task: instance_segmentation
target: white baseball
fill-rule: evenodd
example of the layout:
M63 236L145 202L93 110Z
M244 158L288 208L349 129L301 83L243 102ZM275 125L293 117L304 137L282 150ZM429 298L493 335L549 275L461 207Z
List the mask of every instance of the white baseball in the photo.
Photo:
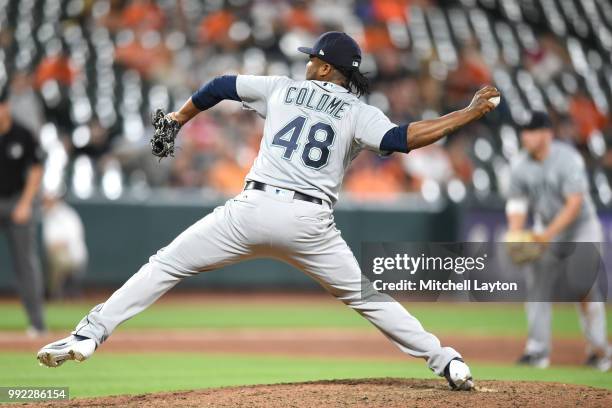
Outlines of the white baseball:
M501 98L500 96L496 96L496 97L489 98L489 101L493 103L496 108L499 105Z

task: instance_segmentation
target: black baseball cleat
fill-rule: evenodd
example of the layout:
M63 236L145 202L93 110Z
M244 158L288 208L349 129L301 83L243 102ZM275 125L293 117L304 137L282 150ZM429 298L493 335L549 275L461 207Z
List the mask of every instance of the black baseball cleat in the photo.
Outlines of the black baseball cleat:
M448 382L451 389L459 391L469 391L475 388L474 382L469 368L461 358L456 358L451 360L444 370L444 375Z
M548 367L550 363L549 357L544 354L531 354L525 353L517 360L516 364L521 365L526 365L538 368L544 369Z

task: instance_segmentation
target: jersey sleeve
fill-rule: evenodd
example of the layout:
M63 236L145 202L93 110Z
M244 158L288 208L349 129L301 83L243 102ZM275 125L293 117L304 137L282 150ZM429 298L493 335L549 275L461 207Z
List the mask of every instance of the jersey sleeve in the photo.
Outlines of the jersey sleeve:
M519 199L528 197L528 192L527 187L523 179L522 174L522 170L521 163L517 161L511 164L510 179L507 194L506 192L507 199Z
M588 193L589 190L587 177L584 160L577 151L572 153L568 160L562 165L561 191L564 197L577 193Z
M393 128L397 127L379 108L364 104L359 106L355 113L355 140L362 148L376 152L380 154L388 154L391 152L381 150L381 142L386 133Z
M265 117L267 113L267 106L270 98L275 91L292 81L289 78L280 76L266 76L238 75L236 82L236 87L237 93L246 108L254 110L261 116Z

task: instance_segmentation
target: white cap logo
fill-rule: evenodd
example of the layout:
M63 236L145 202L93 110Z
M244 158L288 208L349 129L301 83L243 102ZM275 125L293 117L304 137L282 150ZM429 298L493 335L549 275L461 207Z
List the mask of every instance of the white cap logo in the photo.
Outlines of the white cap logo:
M352 67L359 67L359 61L353 61L352 65L354 66Z
M10 158L16 160L21 158L24 152L23 146L22 145L18 143L14 143L9 147L8 154Z
M319 52L320 55L325 55L324 51L321 49Z

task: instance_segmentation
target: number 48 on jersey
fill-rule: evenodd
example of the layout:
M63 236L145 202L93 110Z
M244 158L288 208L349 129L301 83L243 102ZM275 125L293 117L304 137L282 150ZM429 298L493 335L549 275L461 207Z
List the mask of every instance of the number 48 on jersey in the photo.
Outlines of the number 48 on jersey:
M302 150L301 159L305 166L315 169L320 169L326 165L328 161L330 153L330 148L333 144L335 133L331 125L324 122L318 122L309 127L307 141ZM300 147L298 142L307 121L306 116L298 116L291 121L275 134L272 144L279 147L284 148L283 158L287 160L291 160L295 151Z

